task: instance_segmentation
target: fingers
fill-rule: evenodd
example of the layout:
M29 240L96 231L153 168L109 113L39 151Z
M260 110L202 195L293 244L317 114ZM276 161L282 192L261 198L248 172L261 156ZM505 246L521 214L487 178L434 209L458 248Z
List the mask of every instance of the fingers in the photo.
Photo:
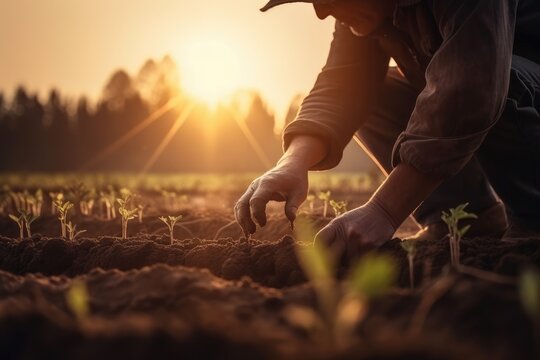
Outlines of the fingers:
M250 206L251 214L257 223L262 227L266 226L267 221L266 210L266 206L270 200L280 200L280 197L268 191L263 187L259 186L255 191L252 196L249 202Z
M256 231L256 226L251 217L250 208L250 201L255 190L256 185L254 181L248 189L237 202L234 209L236 221L241 226L245 236L247 238Z
M343 239L335 224L331 223L325 227L318 232L315 237L315 244L321 245L325 247L331 254L333 258L337 260L341 259L346 250L346 244L345 239Z
M303 201L305 197L306 196L302 196L302 194L298 193L294 193L286 200L285 209L285 214L287 218L290 222L292 227L292 225L296 218L296 214L299 207Z

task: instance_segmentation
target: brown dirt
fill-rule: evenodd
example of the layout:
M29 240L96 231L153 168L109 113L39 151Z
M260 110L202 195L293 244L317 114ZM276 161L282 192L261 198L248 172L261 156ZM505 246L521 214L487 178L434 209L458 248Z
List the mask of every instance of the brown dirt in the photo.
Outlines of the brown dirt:
M392 255L400 269L398 287L382 298L371 303L366 318L355 330L356 336L350 347L339 351L318 336L292 325L285 314L288 306L297 305L318 309L316 299L298 265L288 223L276 217L252 241L241 240L235 225L222 230L219 239L213 240L217 231L232 221L229 215L209 212L186 214L186 230L176 228L176 241L171 245L163 225L154 219L130 223L130 234L138 234L126 240L102 234L116 234L120 224L91 218L76 219L88 231L87 237L71 242L57 238L57 220L52 217L40 218L35 227L36 235L29 239L17 240L17 228L4 218L0 222L0 264L0 359L54 358L59 359L131 358L136 359L182 357L202 359L350 359L533 359L539 357L533 324L523 311L516 285L500 284L450 271L448 244L444 242L428 242L418 244L415 266L416 291L409 291L408 264L397 238L379 250ZM505 244L492 238L463 239L461 260L465 265L515 279L528 265L540 266L540 237ZM89 289L92 316L81 320L75 318L66 305L65 295L73 281L84 281ZM422 322L422 305L429 300L433 300ZM329 220L313 217L319 228Z

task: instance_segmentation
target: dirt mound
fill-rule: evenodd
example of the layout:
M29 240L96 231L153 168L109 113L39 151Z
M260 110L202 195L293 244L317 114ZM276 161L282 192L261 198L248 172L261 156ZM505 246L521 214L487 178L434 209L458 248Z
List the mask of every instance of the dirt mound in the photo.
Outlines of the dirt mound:
M127 272L115 270L95 270L76 279L85 283L88 289L91 316L78 320L68 309L64 298L74 279L66 277L49 277L33 274L19 276L0 271L0 359L15 359L46 357L60 359L129 358L136 359L182 357L204 359L259 359L273 358L296 359L480 359L535 359L531 325L521 309L516 289L454 276L448 277L445 290L436 300L415 333L413 324L417 324L420 305L425 297L433 296L434 289L442 286L434 284L423 293L394 292L371 304L367 318L354 330L359 339L339 352L315 334L300 329L290 323L284 311L292 304L315 308L316 302L311 288L305 285L282 290L265 288L248 280L228 281L215 277L205 270L157 265Z
M169 246L169 239L164 236L142 236L125 240L109 237L97 239L86 238L72 242L57 238L46 238L36 235L31 238L20 241L8 238L0 238L0 269L16 274L39 273L46 275L64 275L73 276L87 273L95 268L127 270L135 269L154 264L183 265L199 268L207 268L214 274L227 279L239 279L244 276L249 276L258 283L273 287L291 286L305 281L296 259L293 239L287 236L274 244L255 240L247 241L237 241L230 239L209 240L193 239L181 240Z
M490 238L464 238L461 242L461 264L483 270L509 276L517 276L525 269L531 265L540 266L540 238L521 239L513 242L506 242ZM416 246L416 254L414 260L415 283L418 284L440 275L447 269L450 262L450 251L448 241L434 241L418 242ZM399 283L405 287L408 283L408 265L406 257L398 239L394 239L383 246L380 251L391 254L401 270Z
M275 242L256 240L234 240L230 238L217 240L187 239L176 241L170 246L168 237L161 235L140 235L127 240L111 237L104 237L96 239L85 238L72 242L57 238L43 238L39 234L21 241L9 238L0 238L0 269L16 274L35 273L74 276L84 274L96 268L126 270L136 269L155 264L182 265L190 267L209 269L213 274L228 279L239 279L246 275L262 285L278 288L299 284L306 281L296 258L294 240L288 235ZM511 276L516 276L525 268L530 265L540 266L540 239L525 239L511 244L488 238L462 239L462 264L488 271ZM415 281L417 285L441 274L449 262L449 248L446 241L418 243L415 259ZM399 239L393 239L379 250L391 255L397 263L400 270L399 284L404 287L409 285L408 265L405 253L401 247Z

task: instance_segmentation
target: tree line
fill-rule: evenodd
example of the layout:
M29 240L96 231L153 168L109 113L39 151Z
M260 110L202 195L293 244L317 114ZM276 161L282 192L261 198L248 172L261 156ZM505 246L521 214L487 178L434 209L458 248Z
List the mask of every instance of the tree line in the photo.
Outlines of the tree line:
M59 90L52 89L44 101L21 85L16 89L11 99L0 93L0 171L43 171L50 172L73 171L139 171L146 167L148 171L162 172L237 171L258 171L266 169L278 159L281 153L280 135L275 133L275 116L259 93L251 91L239 93L228 103L213 109L193 99L180 88L178 69L169 56L158 61L148 60L135 75L122 70L115 71L105 85L98 101L92 102L85 97L72 100L62 95ZM297 97L291 104L288 121L294 118L299 102Z

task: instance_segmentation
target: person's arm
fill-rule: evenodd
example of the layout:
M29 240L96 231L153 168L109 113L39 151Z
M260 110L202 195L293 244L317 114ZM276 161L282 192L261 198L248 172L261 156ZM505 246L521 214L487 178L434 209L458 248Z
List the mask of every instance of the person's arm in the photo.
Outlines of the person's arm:
M323 139L309 135L296 135L291 141L285 152L277 163L277 166L287 163L294 164L294 165L307 171L326 157L328 153L328 146Z
M235 206L235 217L247 237L256 231L256 221L261 227L266 224L266 206L269 201L285 201L284 212L292 224L296 217L297 209L307 196L308 186L308 171L327 169L335 166L340 161L343 149L371 110L387 71L389 59L374 39L355 37L349 29L337 23L327 63L319 75L313 89L303 102L301 109L296 119L285 128L283 136L284 154L276 166L252 182Z
M324 158L310 168L312 170L324 170L334 167L339 163L344 148L372 110L388 68L389 57L374 39L354 36L348 28L336 22L334 34L327 61L308 96L304 100L296 119L285 128L283 134L283 146L286 153L294 138L301 135L309 135L321 139L326 145L328 150Z
M509 86L509 82L516 15L516 1L508 0L459 0L437 1L431 0L432 12L443 39L441 46L434 55L426 71L426 86L418 97L415 108L404 132L398 137L393 154L393 164L404 163L412 166L421 172L436 177L450 177L458 173L467 163L478 149L489 131L499 118L504 107Z
M514 1L502 0L450 0L446 1L432 1L433 13L443 37L443 43L432 59L426 72L426 86L418 98L406 130L398 138L393 154L394 170L367 203L336 218L316 235L316 240L324 243L339 256L344 255L350 258L388 241L405 218L446 178L456 174L471 158L502 111L508 90L516 9Z
M396 230L401 224L429 195L433 191L441 184L443 178L439 177L434 177L421 172L409 165L405 164L399 164L393 170L371 198L369 202L376 202L387 214L389 219Z

